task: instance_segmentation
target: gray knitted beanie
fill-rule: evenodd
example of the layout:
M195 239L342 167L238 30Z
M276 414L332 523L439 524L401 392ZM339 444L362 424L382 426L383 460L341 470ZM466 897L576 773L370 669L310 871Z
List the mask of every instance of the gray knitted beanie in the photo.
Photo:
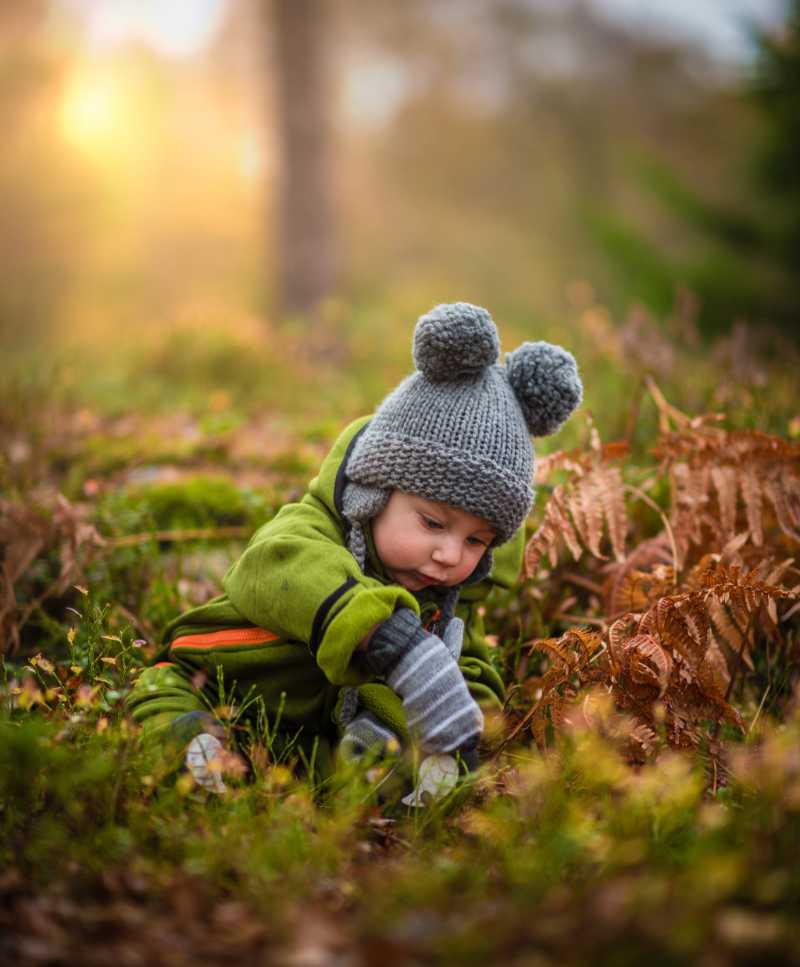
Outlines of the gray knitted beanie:
M354 447L345 472L350 482L344 494L344 514L352 521L367 521L382 509L391 490L398 489L461 508L488 521L498 533L494 546L509 540L526 519L532 503L533 451L529 437L553 434L582 400L582 387L573 355L562 348L545 342L525 343L505 357L505 367L498 366L499 341L495 325L487 310L464 302L437 306L417 321L412 352L417 369L384 400Z

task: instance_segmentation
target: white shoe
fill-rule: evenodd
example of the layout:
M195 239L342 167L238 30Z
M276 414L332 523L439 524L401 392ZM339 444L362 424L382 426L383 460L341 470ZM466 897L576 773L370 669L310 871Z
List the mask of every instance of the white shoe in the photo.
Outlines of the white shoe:
M222 794L228 791L221 774L225 750L219 739L208 733L200 733L193 738L187 748L185 758L186 767L196 782L201 786L216 794Z

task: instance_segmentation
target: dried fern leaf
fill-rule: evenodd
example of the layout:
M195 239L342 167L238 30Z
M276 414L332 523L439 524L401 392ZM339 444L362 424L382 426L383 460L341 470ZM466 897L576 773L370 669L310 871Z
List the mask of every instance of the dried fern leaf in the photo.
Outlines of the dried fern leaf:
M778 525L785 535L795 542L800 542L800 533L793 528L798 523L795 519L784 488L778 480L768 478L764 483L763 488L774 509Z
M787 558L774 567L774 569L763 579L763 583L767 585L777 585L784 575L794 562L794 558Z
M749 531L753 542L757 546L761 546L764 540L762 514L762 494L761 487L752 463L748 463L741 468L739 483L742 499L744 504Z
M622 644L620 659L623 675L627 675L638 684L656 686L659 697L663 695L667 688L671 676L673 664L671 656L660 645L653 636L644 634L628 639Z
M557 552L557 546L562 536L549 504L541 524L528 541L524 553L524 570L526 577L531 577L535 574L544 555L548 554L552 562L552 554Z
M605 557L601 552L600 543L603 533L603 511L600 495L601 488L598 482L597 471L593 471L585 478L577 482L570 500L569 505L577 530L586 546L595 557L601 559Z
M708 695L713 695L724 702L726 693L730 680L730 676L726 660L718 645L712 636L708 640L703 662L698 666L698 679L704 692Z
M532 643L530 647L531 652L536 651L542 651L558 661L568 668L572 661L572 656L562 639L550 638L546 639L539 639Z
M737 492L737 472L732 466L722 465L717 465L710 468L711 477L717 492L720 522L724 539L728 540L734 535L736 527Z
M719 600L711 599L708 604L709 612L717 638L724 642L734 655L740 655L750 670L754 670L753 662L748 650L744 645L746 628L742 628L732 617L726 604Z
M557 514L557 519L554 521L560 529L562 537L576 562L582 557L582 551L579 542L569 518L564 501L564 492L563 487L559 486L555 490L550 501L554 504L554 509Z
M598 482L598 494L605 518L614 555L617 561L623 561L625 557L625 544L628 520L625 505L622 475L619 467L599 467L595 472Z

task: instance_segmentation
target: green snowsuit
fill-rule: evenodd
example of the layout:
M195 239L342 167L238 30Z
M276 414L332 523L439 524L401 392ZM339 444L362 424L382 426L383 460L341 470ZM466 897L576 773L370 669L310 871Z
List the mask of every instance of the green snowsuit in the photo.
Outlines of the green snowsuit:
M329 772L331 749L339 734L337 710L347 686L356 687L359 707L369 709L404 740L408 735L400 699L384 684L373 681L354 650L371 629L401 607L413 608L425 624L434 618L442 593L433 587L414 594L387 579L366 527L368 563L365 575L346 546L346 530L340 507L347 460L360 430L370 421L368 416L350 424L339 437L301 501L285 505L274 518L259 529L223 580L224 594L178 617L165 629L164 644L153 665L142 673L127 702L133 718L142 724L145 739L158 739L179 715L220 705L219 676L223 677L226 696L253 712L262 704L272 725L280 713L279 730L286 738L300 733L300 746L308 752L314 742L319 771ZM495 586L510 587L520 571L523 531L496 551L490 577L462 590L456 612L465 622L464 644L459 665L474 698L484 704L502 705L504 685L490 662L479 606Z

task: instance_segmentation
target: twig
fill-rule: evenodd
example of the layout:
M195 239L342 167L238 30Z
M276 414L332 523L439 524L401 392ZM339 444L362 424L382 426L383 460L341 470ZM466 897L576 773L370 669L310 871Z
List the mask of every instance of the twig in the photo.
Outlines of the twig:
M566 572L562 575L564 580L582 587L598 595L602 595L603 591L602 586L581 575L571 572Z
M607 647L604 643L601 648L588 660L587 664L590 665L594 663L596 659L597 659L607 652Z
M653 378L651 374L645 374L644 381L659 411L659 428L662 433L670 433L669 418L671 417L679 427L688 428L691 422L690 418L668 402Z
M252 532L252 528L247 526L226 526L228 527L210 528L176 529L121 536L106 540L106 546L115 548L140 545L151 541L164 542L177 542L201 539L223 539L249 536Z
M667 517L658 505L641 489L629 484L623 484L623 490L631 493L639 498L658 514L661 519L670 543L673 559L673 586L677 588L679 567L678 560L678 553L674 533Z
M630 444L638 422L641 406L643 396L646 385L644 375L639 380L632 395L628 411L623 438L628 444Z
M745 738L749 737L750 733L755 726L759 718L765 703L767 696L772 686L768 684L763 695L753 720L748 728Z
M506 737L501 742L492 756L492 759L496 758L515 737L531 722L542 705L546 697L554 689L550 688L548 692L542 695L537 703L524 715L522 719Z

